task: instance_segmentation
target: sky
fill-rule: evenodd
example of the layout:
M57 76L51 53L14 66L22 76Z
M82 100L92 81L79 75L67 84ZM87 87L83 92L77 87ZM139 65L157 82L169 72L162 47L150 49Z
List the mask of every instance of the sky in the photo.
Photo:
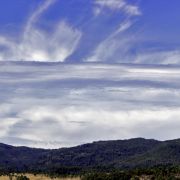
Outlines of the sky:
M180 5L179 0L78 0L0 0L0 122L0 142L21 146L53 148L67 147L100 140L125 139L138 137L151 138L162 140L179 138L180 121L180 104L178 100L180 96L180 25L179 21L180 13L179 9Z

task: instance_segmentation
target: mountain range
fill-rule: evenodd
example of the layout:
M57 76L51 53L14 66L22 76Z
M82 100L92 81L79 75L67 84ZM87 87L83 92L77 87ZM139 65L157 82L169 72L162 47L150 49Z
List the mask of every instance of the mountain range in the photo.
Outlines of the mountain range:
M62 171L66 173L68 168L68 172L85 170L95 168L95 169L100 168L112 168L123 169L139 167L150 167L160 165L180 165L180 139L165 141L159 141L151 139L136 138L134 139L124 140L102 141L95 142L74 147L69 148L51 149L40 149L25 147L16 147L9 145L4 144L0 144L0 170L4 172L9 171L17 172L28 171L49 172L53 171L54 172Z

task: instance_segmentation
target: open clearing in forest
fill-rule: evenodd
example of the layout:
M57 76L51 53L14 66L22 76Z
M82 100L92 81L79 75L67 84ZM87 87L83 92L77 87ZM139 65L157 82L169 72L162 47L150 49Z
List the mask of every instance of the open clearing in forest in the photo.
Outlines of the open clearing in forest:
M61 177L62 178L58 177L60 178L52 178L44 175L40 175L26 174L22 174L26 176L31 180L80 180L80 178L76 177L69 177L65 178ZM16 176L12 176L12 179L9 177L11 176L0 176L0 180L11 180L16 180Z

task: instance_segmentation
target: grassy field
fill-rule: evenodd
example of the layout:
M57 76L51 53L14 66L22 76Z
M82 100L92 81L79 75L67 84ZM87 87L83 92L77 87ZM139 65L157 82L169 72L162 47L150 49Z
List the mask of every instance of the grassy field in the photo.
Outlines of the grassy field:
M81 179L77 177L73 177L61 178L51 178L44 175L39 175L25 174L25 176L26 176L31 180L79 180ZM16 177L14 176L13 175L12 179L8 176L0 176L0 180L16 180Z

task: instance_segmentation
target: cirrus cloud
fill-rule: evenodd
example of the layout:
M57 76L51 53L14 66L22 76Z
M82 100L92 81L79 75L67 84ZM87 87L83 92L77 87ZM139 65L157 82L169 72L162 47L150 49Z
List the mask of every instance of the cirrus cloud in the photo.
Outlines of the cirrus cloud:
M37 8L37 9L29 18L25 26L21 36L15 39L8 36L4 36L0 35L0 60L6 60L10 61L12 60L17 61L21 60L26 61L58 61L63 62L69 56L73 53L77 46L82 34L79 30L74 28L66 22L67 21L62 20L55 25L54 24L54 29L51 33L38 27L36 23L42 14L52 5L57 1L51 0L47 0Z
M104 7L107 8L111 9L112 10L121 10L125 12L127 14L131 16L134 16L141 15L141 12L138 6L134 5L132 5L126 2L126 0L95 0L95 4L96 4L95 10L96 14L99 14Z

